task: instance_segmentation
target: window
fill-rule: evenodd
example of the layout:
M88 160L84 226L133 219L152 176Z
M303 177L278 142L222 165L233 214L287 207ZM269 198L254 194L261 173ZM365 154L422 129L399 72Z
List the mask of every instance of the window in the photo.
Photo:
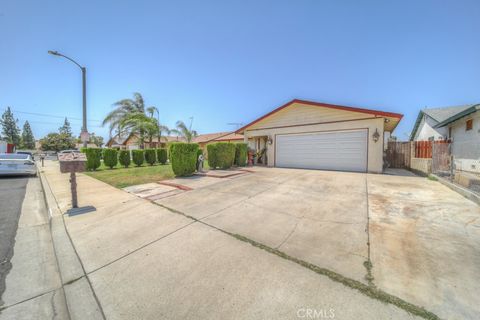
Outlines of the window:
M473 126L473 119L470 119L466 121L466 131L472 130Z
M451 139L452 137L452 127L449 127L448 130L448 138Z

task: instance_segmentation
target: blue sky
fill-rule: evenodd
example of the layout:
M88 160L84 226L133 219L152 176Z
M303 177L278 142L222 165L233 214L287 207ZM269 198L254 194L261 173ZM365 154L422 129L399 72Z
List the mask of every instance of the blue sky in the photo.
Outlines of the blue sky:
M81 74L78 68L67 61L47 54L47 50L57 50L72 57L87 67L89 130L108 138L108 128L100 128L100 122L116 100L129 97L136 91L143 93L147 105L156 105L160 110L162 123L172 127L178 119L188 122L190 117L194 118L193 127L202 133L232 130L231 122L246 123L294 98L397 112L406 115L394 134L403 139L410 132L419 109L426 107L446 106L480 102L480 1L324 1L320 0L306 1L100 1L0 0L0 112L10 105L21 125L28 119L37 138L57 129L66 115L71 119L74 132L78 133L81 125ZM24 112L46 114L51 116L32 115Z

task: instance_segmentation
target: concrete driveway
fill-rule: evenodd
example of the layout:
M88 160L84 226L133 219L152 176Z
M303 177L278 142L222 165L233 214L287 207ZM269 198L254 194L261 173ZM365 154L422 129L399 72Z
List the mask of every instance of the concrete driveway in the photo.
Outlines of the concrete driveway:
M351 279L374 286L416 305L421 306L443 318L475 319L480 312L480 307L476 302L480 279L480 210L478 206L437 182L403 172L403 175L375 175L356 173L267 168L256 168L254 173L229 179L220 179L186 192L156 200L158 204L201 221L218 229L250 239L293 257ZM176 184L181 183L181 179L176 179Z

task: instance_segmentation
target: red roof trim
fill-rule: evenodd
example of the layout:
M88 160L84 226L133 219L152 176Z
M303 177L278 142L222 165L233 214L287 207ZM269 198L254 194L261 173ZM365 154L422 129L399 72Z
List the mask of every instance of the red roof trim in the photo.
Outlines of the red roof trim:
M363 113L372 114L376 116L380 116L398 118L399 120L403 118L403 115L398 113L386 112L375 110L360 108L344 106L315 102L297 99L295 99L279 107L259 118L244 126L236 131L234 133L239 133L244 131L245 129L254 124L287 107L295 103L298 103L310 105L335 109L356 112Z

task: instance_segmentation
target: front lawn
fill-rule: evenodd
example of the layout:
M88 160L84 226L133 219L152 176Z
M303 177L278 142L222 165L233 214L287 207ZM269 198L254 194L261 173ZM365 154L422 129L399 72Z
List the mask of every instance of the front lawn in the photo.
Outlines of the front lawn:
M122 188L130 186L160 181L163 180L173 178L174 174L170 164L163 165L157 164L153 166L144 163L141 167L132 166L125 168L119 165L112 169L105 167L102 160L101 166L95 171L88 171L84 173L88 175L111 185L118 188ZM208 170L208 164L206 160L204 163L204 170Z
M88 175L111 185L118 188L123 188L128 186L149 183L172 178L174 177L174 175L170 164L162 165L157 164L153 166L148 165L144 165L140 167L132 166L125 168L118 166L113 169L106 168L102 163L101 167L95 171L84 172Z

